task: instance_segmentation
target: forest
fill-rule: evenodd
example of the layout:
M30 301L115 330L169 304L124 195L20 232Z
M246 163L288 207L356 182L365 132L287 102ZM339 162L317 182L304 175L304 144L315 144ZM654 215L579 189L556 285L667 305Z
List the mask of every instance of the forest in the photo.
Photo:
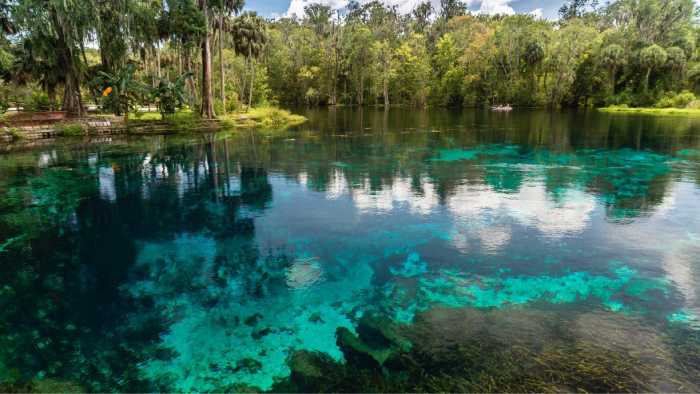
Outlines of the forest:
M0 46L0 108L16 106L36 110L60 109L80 115L89 104L114 114L128 113L135 107L155 105L165 114L189 107L208 119L242 108L264 105L453 107L504 104L527 107L558 107L647 106L689 108L700 107L695 95L700 84L700 56L697 8L693 0L620 0L600 6L595 0L570 0L561 7L558 20L548 20L530 14L481 15L470 12L460 0L441 0L438 8L425 1L407 15L378 1L351 1L342 11L310 2L302 16L267 19L244 9L244 0L1 0L0 25L4 33Z

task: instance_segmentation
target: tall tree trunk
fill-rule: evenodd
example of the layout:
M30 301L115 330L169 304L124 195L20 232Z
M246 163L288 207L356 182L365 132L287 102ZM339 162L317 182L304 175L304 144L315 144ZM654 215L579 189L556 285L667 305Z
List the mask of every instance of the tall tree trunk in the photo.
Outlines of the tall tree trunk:
M613 95L615 94L616 80L615 82L616 76L616 67L614 66L612 66L610 72L610 94Z
M82 116L83 112L82 100L80 92L80 83L76 73L67 71L66 73L64 87L64 95L62 105L62 109L72 115L78 116Z
M56 108L55 109L56 95L56 86L52 83L48 83L46 87L47 89L47 96L49 100L49 105L50 111L54 111Z
M159 49L160 44L158 44L155 48L156 55L157 69L157 77L159 81L162 77L162 67L161 62L160 47Z
M200 112L201 116L207 119L211 119L215 118L213 102L212 82L211 73L211 28L209 24L209 13L207 5L207 0L200 0L200 7L203 11L206 30L205 36L202 43L202 53L202 74L201 97L201 108Z
M648 91L650 75L651 73L651 67L648 67L645 75L644 86L644 92L646 93Z
M223 44L224 36L223 23L224 23L223 0L222 1L222 8L220 16L219 27L219 56L220 76L221 80L220 83L220 91L222 104L222 108L223 114L226 114L226 105L225 82L224 55L223 48L224 50L224 42Z
M182 75L183 73L183 60L184 56L183 55L182 47L179 42L177 45L177 50L179 54L178 59L178 75Z
M194 104L196 100L196 91L195 78L187 78L186 83L188 88L189 94L189 104L191 108L194 108ZM192 66L190 56L190 49L183 46L182 50L184 54L183 57L184 69L187 73L192 72L195 76Z
M385 109L388 109L390 105L389 96L389 89L388 78L384 77L386 78L383 78L383 89L384 103Z
M66 39L64 28L65 24L61 22L54 7L51 7L51 16L55 31L57 32L57 41L56 45L59 53L59 65L65 72L64 95L62 105L62 109L72 115L81 116L83 112L82 100L80 90L80 79L79 72L75 57Z
M358 104L361 108L362 107L364 103L364 76L361 70L360 75L360 84L358 94Z
M251 72L250 86L249 95L248 108L249 110L252 106L253 93L255 77L255 67L254 60L251 58L250 62ZM249 54L253 53L250 50L250 45L249 47Z
M338 53L338 38L339 32L334 21L332 26L333 30L333 75L331 79L332 85L330 105L337 105L337 95L338 73L339 73L338 68L339 64Z

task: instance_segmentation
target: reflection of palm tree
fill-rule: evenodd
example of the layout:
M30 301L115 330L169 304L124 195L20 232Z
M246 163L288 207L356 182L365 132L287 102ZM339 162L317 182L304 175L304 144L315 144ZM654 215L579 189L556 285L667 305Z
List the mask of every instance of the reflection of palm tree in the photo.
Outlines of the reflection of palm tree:
M248 66L250 69L250 82L248 102L248 109L252 105L252 101L255 73L255 68L252 60L260 57L267 40L265 24L265 21L254 12L247 12L235 19L232 28L235 49L238 53L245 54Z

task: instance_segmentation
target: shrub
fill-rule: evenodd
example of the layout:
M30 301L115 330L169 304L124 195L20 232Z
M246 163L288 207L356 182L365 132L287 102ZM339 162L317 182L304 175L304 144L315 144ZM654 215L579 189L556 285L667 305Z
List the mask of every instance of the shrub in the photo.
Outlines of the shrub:
M101 95L103 108L113 113L118 116L128 113L136 108L138 103L143 97L147 87L135 79L136 65L133 63L128 63L124 68L112 74L100 71L93 85L99 87L98 91L94 93Z
M231 93L227 95L226 102L226 113L232 113L239 109L240 105L237 93ZM217 115L224 114L222 103L218 98L215 103L215 111Z
M685 108L692 102L696 100L696 96L691 92L685 90L680 93L676 94L672 92L668 92L660 99L659 99L655 105L658 108Z
M700 109L700 100L698 100L696 99L687 104L686 108L691 109Z
M605 101L607 106L616 106L626 105L628 106L632 104L633 100L633 94L629 90L625 90L617 94L607 97Z
M177 77L174 81L170 81L167 79L163 79L159 82L158 86L151 90L151 96L156 103L163 118L169 115L173 115L180 109L182 109L187 101L185 85L186 81L194 75L190 72L187 72Z
M77 136L86 134L86 129L84 125L80 123L61 123L57 125L56 131L58 135L63 136Z
M23 106L25 110L30 111L47 111L57 107L57 103L55 102L52 103L47 94L40 92L33 92L25 101Z
M14 127L10 127L5 131L11 136L13 141L19 140L25 137L21 134L21 133L18 128Z
M0 97L0 115L4 114L7 111L9 107L9 103L4 97Z

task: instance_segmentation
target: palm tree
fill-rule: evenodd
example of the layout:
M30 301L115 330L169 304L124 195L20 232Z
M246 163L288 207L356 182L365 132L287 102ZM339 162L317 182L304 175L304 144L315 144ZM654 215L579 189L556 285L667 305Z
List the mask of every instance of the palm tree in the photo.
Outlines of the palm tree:
M262 53L267 40L265 21L254 12L246 12L234 20L232 28L235 49L237 53L245 54L248 66L250 69L250 82L248 102L248 109L252 104L253 90L255 74L255 67L253 63L255 59L259 58Z
M652 70L658 69L666 63L668 56L666 51L658 45L654 44L645 48L640 51L640 61L642 66L646 68L644 83L644 91L648 91L649 80Z
M522 56L528 72L530 75L530 90L534 97L537 87L537 69L544 59L545 58L545 54L543 46L539 41L531 41L526 45L525 50Z
M609 69L610 90L610 94L615 95L616 80L617 68L625 63L625 53L623 47L617 44L610 44L602 50L601 57L601 63Z

